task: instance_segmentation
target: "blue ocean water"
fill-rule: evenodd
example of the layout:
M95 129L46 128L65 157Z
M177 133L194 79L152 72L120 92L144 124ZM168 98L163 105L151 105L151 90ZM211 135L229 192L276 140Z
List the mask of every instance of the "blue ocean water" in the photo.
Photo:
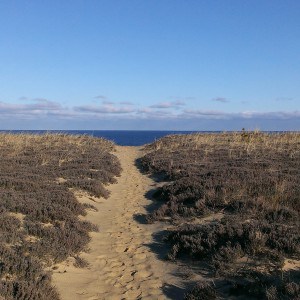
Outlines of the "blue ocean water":
M123 146L138 146L146 144L153 142L158 139L167 135L174 134L185 134L194 132L196 131L144 131L122 130L15 130L9 131L5 130L1 130L0 132L21 133L39 134L50 133L60 133L78 135L88 135L96 137L102 137L113 141L117 144ZM204 133L204 131L201 132ZM205 131L207 133L209 132Z

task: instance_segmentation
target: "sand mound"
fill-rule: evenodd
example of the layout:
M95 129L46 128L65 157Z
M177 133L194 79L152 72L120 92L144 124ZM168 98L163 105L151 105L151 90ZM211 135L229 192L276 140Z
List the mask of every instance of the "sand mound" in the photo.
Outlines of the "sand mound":
M108 200L94 199L84 196L78 200L90 203L97 207L98 211L90 211L85 219L99 226L99 232L91 233L92 239L89 245L89 251L80 255L89 262L89 267L81 269L73 267L72 258L58 266L53 275L53 282L61 294L62 299L86 299L90 300L103 299L169 299L164 292L164 285L176 285L176 278L171 275L175 266L171 264L158 259L156 254L152 251L150 245L154 245L153 234L158 230L157 225L145 225L138 222L136 216L145 212L145 206L151 203L144 195L156 184L148 177L141 174L135 165L135 159L141 155L140 147L117 147L116 154L120 160L123 170L122 175L118 179L118 183L109 187L111 194Z

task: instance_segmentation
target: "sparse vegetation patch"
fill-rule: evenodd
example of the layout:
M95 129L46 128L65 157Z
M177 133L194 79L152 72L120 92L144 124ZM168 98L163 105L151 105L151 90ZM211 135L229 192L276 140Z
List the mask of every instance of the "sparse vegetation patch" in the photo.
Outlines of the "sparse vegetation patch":
M300 274L299 265L294 268L286 268L286 261L290 259L300 262L300 133L270 134L244 131L240 133L208 134L174 135L163 138L145 147L147 154L139 161L146 172L161 175L169 182L157 190L154 196L161 204L159 208L147 216L148 222L163 221L173 223L174 229L165 237L170 246L169 260L186 259L199 263L200 268L203 264L211 270L207 278L214 279L215 285L201 283L192 291L187 294L186 299L213 299L217 297L244 296L251 295L260 299L298 299Z
M113 143L103 139L97 139L85 136L51 135L22 135L0 134L0 153L1 157L0 168L0 260L0 295L6 299L33 300L49 299L54 300L60 297L51 284L51 274L45 271L45 268L64 260L69 256L74 256L77 268L86 266L86 262L78 256L79 252L84 251L90 239L89 232L97 230L96 226L86 221L80 220L79 216L86 215L86 208L92 209L92 205L78 203L73 191L82 190L93 196L107 198L109 194L104 185L116 182L115 176L120 174L121 169L118 159L111 153L114 147Z

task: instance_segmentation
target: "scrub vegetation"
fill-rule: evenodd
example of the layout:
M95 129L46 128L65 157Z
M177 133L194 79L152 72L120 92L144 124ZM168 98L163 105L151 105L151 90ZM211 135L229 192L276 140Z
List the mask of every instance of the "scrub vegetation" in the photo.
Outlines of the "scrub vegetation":
M111 153L114 149L114 144L106 140L84 136L73 136L58 134L34 135L24 134L20 135L8 134L0 134L0 269L0 298L26 300L59 299L59 295L51 283L51 273L44 270L70 257L74 257L78 268L87 265L78 255L81 251L85 251L90 238L88 232L97 231L97 227L79 217L86 215L86 209L95 209L91 206L79 203L73 194L77 190L84 191L92 196L108 198L109 194L104 185L116 182L115 176L120 175L121 169L118 159Z
M186 294L186 299L212 299L234 297L253 297L257 299L299 299L300 295L300 162L300 133L267 134L267 133L242 131L237 133L174 135L165 137L145 147L146 155L139 161L144 170L163 179L166 183L154 192L154 198L161 205L147 216L148 222L169 222L173 226L165 238L169 246L168 259L182 261L204 277L205 281L198 283L193 290Z

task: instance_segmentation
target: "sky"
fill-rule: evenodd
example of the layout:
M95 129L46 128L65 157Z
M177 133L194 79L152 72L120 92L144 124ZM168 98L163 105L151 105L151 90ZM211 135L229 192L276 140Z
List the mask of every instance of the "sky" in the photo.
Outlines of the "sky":
M49 1L43 0L0 0L0 129L30 129L155 130L239 130L243 128L265 130L300 130L300 0L294 0L204 0L53 0Z

